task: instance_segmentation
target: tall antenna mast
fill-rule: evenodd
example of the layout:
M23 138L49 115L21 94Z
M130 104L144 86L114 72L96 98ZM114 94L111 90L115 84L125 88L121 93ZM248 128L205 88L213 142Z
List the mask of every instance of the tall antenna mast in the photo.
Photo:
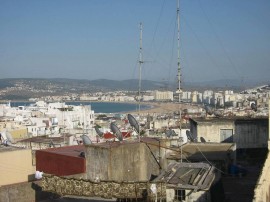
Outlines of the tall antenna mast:
M180 137L179 136L181 147L180 145L181 152L181 156L180 160L182 163L182 127L181 123L182 119L181 98L181 74L180 57L180 0L177 0L177 28L178 26L177 33L177 52L178 54L177 59L178 73L177 71L178 85L178 93L179 111L179 121Z
M139 57L139 90L138 94L139 100L139 104L138 108L139 107L138 111L139 115L139 120L140 118L140 110L141 94L141 78L142 64L144 63L142 55L142 33L143 29L142 22L140 22L140 42ZM140 129L139 131L139 142L140 140ZM139 126L140 128L140 123Z

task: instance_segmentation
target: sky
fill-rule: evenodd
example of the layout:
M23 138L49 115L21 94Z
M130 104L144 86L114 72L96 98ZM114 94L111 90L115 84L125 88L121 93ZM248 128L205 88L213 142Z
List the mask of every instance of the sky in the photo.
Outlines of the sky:
M144 62L142 68L142 79L161 81L177 81L177 19L176 15L177 1L172 0L20 0L0 0L0 78L65 78L94 80L95 79L112 79L116 80L139 79L139 53L140 35L139 22L143 23L142 52ZM207 81L223 79L254 80L264 80L269 81L270 69L270 0L180 0L180 58L182 81L187 82Z

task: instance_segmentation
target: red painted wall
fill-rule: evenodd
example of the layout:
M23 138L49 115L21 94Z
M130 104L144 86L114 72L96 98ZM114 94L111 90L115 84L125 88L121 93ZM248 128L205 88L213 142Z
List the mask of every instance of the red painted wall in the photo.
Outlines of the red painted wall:
M78 174L87 172L86 171L86 163L85 158L66 155L49 152L45 150L40 150L36 151L36 170L41 171L48 174L53 174L58 176L62 176Z

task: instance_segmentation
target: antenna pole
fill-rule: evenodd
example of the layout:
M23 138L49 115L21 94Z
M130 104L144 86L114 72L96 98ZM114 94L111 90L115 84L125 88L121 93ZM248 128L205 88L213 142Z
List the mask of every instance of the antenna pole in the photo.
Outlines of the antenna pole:
M181 74L180 57L180 0L177 0L177 34L177 62L178 70L177 74L178 82L178 93L179 111L179 120L180 138L180 142L181 156L180 161L182 162L182 128L181 122L182 120L182 115L181 110L182 112L181 105Z
M140 23L140 42L139 57L139 90L138 95L139 93L138 97L139 95L139 114L140 112L140 108L141 92L141 74L143 61L142 54L142 30L143 26L142 28L142 23Z
M138 94L139 100L139 104L138 108L139 107L138 111L139 115L139 143L140 141L140 110L141 94L141 78L142 64L144 63L142 55L142 33L143 29L142 22L140 22L140 42L139 57L139 90Z

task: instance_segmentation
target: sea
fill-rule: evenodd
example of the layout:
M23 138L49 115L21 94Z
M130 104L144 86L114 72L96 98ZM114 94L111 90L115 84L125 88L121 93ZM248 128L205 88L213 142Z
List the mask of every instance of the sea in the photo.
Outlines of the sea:
M76 105L74 106L83 105L91 105L91 109L95 111L95 113L123 113L127 112L134 111L138 110L138 104L134 103L126 103L108 102L81 102L77 101L75 102L64 102L68 105ZM27 102L11 101L11 107L25 106L29 106L32 104L34 104L34 102ZM140 108L143 110L143 109L147 109L152 107L150 105L142 104Z

